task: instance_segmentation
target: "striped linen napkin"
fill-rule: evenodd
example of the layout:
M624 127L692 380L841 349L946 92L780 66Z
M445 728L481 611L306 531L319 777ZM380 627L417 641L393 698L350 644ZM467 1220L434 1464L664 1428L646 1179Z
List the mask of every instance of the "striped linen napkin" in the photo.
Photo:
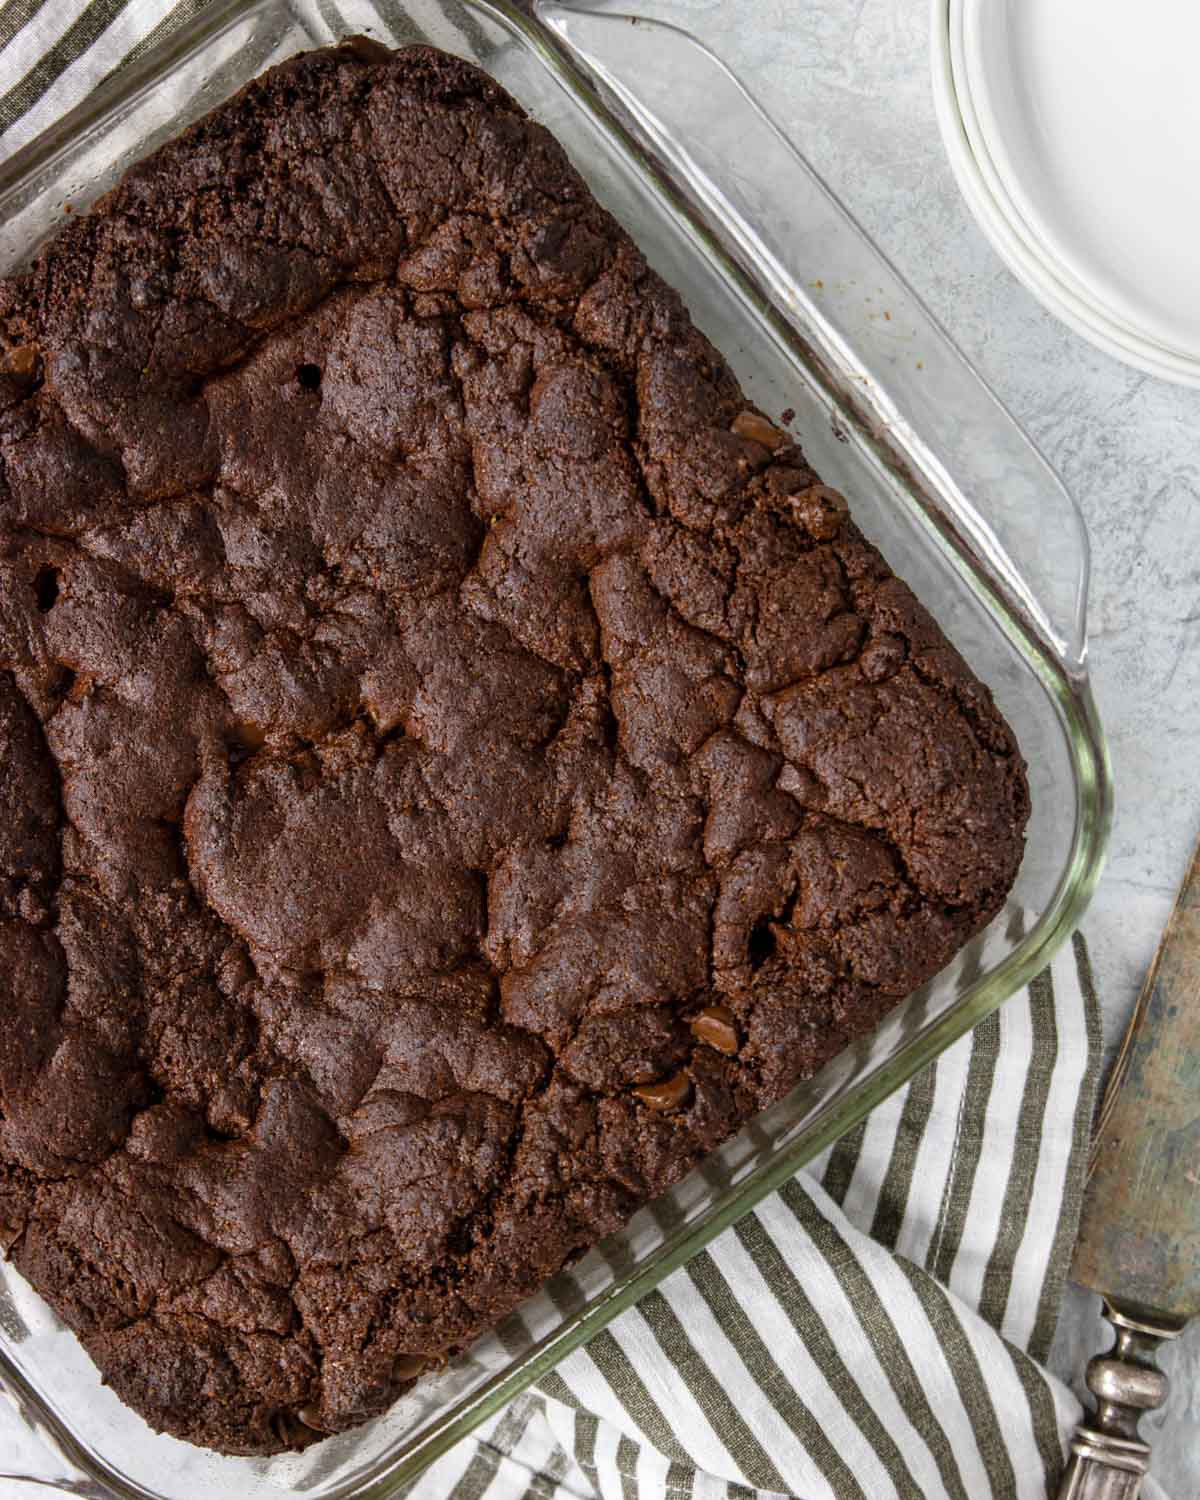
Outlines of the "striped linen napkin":
M875 1500L887 1497L1042 1497L1052 1490L1079 1404L1040 1364L1049 1349L1078 1216L1100 1046L1099 1018L1081 938L1050 969L813 1165L477 1433L436 1463L408 1492L425 1500L508 1500L558 1496L594 1500L766 1500L773 1496ZM40 133L121 63L202 9L205 0L11 0L0 6L0 159ZM334 26L341 20L335 0L320 0Z

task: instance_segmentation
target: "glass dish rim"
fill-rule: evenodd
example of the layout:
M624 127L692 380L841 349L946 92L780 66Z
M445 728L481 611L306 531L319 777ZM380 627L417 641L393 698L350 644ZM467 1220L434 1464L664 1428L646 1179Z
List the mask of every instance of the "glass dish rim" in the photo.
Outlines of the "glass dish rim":
M909 475L900 486L921 529L952 565L1039 680L1063 729L1071 757L1076 814L1071 852L1051 899L1012 952L968 987L935 1022L904 1043L876 1072L849 1084L788 1142L601 1294L513 1363L453 1406L448 1416L363 1483L329 1491L341 1500L384 1500L624 1311L843 1134L1045 967L1076 925L1098 880L1111 820L1112 790L1107 748L1087 676L1086 652L1070 661L1044 638ZM531 13L530 0L464 0L526 47L716 265L794 351L803 340L772 298L729 250L718 230L612 108L566 46ZM269 0L215 0L91 94L82 103L0 165L0 213L31 175L50 167L58 155L108 124L118 109ZM156 1500L155 1493L114 1471L106 1459L88 1450L10 1359L0 1337L0 1394L7 1388L67 1462L117 1495ZM831 192L840 211L900 281L904 281ZM903 283L934 330L952 344L920 299ZM878 454L889 450L868 431L860 434ZM696 47L709 52L684 26L672 26ZM738 81L749 102L771 121ZM800 155L782 134L787 150Z

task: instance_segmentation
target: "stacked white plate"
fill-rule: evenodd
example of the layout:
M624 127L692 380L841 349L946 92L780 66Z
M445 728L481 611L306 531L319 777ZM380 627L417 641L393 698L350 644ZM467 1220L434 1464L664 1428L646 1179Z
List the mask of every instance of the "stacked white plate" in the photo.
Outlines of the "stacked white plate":
M1011 269L1048 308L1096 346L1132 365L1169 380L1200 387L1200 0L933 0L934 87L940 128L960 187L985 233Z

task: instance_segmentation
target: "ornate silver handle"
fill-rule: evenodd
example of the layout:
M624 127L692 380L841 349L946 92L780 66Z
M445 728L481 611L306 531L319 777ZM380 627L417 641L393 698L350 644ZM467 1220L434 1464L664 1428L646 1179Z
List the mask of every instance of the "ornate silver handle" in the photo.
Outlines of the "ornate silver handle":
M1116 1331L1115 1345L1107 1354L1094 1357L1087 1366L1086 1383L1098 1402L1091 1420L1077 1427L1071 1446L1071 1456L1059 1493L1059 1500L1136 1500L1149 1464L1150 1447L1139 1437L1138 1424L1143 1414L1164 1404L1170 1382L1153 1361L1158 1344L1179 1335L1183 1322L1137 1316L1122 1311L1106 1298L1104 1312Z

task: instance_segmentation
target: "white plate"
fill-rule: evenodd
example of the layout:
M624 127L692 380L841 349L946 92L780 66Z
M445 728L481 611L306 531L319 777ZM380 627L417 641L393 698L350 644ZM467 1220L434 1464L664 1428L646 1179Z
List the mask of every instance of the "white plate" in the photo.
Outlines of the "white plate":
M1071 254L1072 238L1060 234L1049 244L1028 193L1011 192L1012 149L993 152L976 107L980 101L971 85L965 18L977 7L972 37L975 48L974 72L982 71L978 37L988 27L982 12L1007 12L1010 18L1055 6L1074 7L1077 0L933 0L933 82L939 126L956 178L977 220L1007 265L1049 309L1098 348L1157 376L1190 385L1200 385L1200 337L1195 356L1187 329L1200 326L1200 174L1180 183L1171 203L1172 230L1163 243L1157 229L1153 237L1157 249L1146 262L1160 268L1156 287L1158 321L1149 323L1136 296L1108 301L1100 289L1105 283L1086 259ZM1195 220L1188 242L1196 247L1190 258L1172 254L1174 237ZM1091 0L1089 15L1115 6L1118 0ZM996 135L995 86L989 93L989 121ZM1177 160L1199 149L1191 138L1181 143ZM1176 4L1191 9L1192 0L1161 0L1174 16ZM1129 240L1139 244L1143 236L1141 225L1130 225ZM1179 106L1179 116L1196 108L1188 95ZM1164 325L1177 333L1170 342L1160 337ZM1120 98L1109 100L1114 113L1124 108ZM1161 266L1172 267L1172 280L1164 279ZM1142 0L1156 11L1160 0ZM1176 297L1185 310L1176 316Z
M963 0L963 42L972 102L991 156L1010 197L1042 243L1111 315L1148 338L1189 357L1200 358L1200 91L1196 76L1200 53L1200 6L1189 0Z
M950 9L949 42L954 101L969 148L971 169L978 179L970 196L977 216L987 216L989 233L994 236L1002 224L1007 241L1015 238L1016 244L1006 244L1007 258L1020 260L1019 273L1043 301L1054 298L1054 312L1070 317L1074 326L1123 347L1132 347L1140 336L1099 308L1086 288L1049 252L1011 198L994 163L974 107L965 54L962 5L955 0ZM980 203L981 189L987 203Z
M1057 294L1071 306L1077 317L1108 334L1137 345L1145 342L1144 334L1101 304L1091 289L1076 276L1071 265L1062 260L1055 245L1040 236L1037 226L1028 221L1019 192L1015 199L995 161L977 109L977 96L972 87L972 74L965 36L965 13L969 8L959 0L952 0L950 23L951 64L957 103L973 156L994 204L1043 270L1057 285Z

